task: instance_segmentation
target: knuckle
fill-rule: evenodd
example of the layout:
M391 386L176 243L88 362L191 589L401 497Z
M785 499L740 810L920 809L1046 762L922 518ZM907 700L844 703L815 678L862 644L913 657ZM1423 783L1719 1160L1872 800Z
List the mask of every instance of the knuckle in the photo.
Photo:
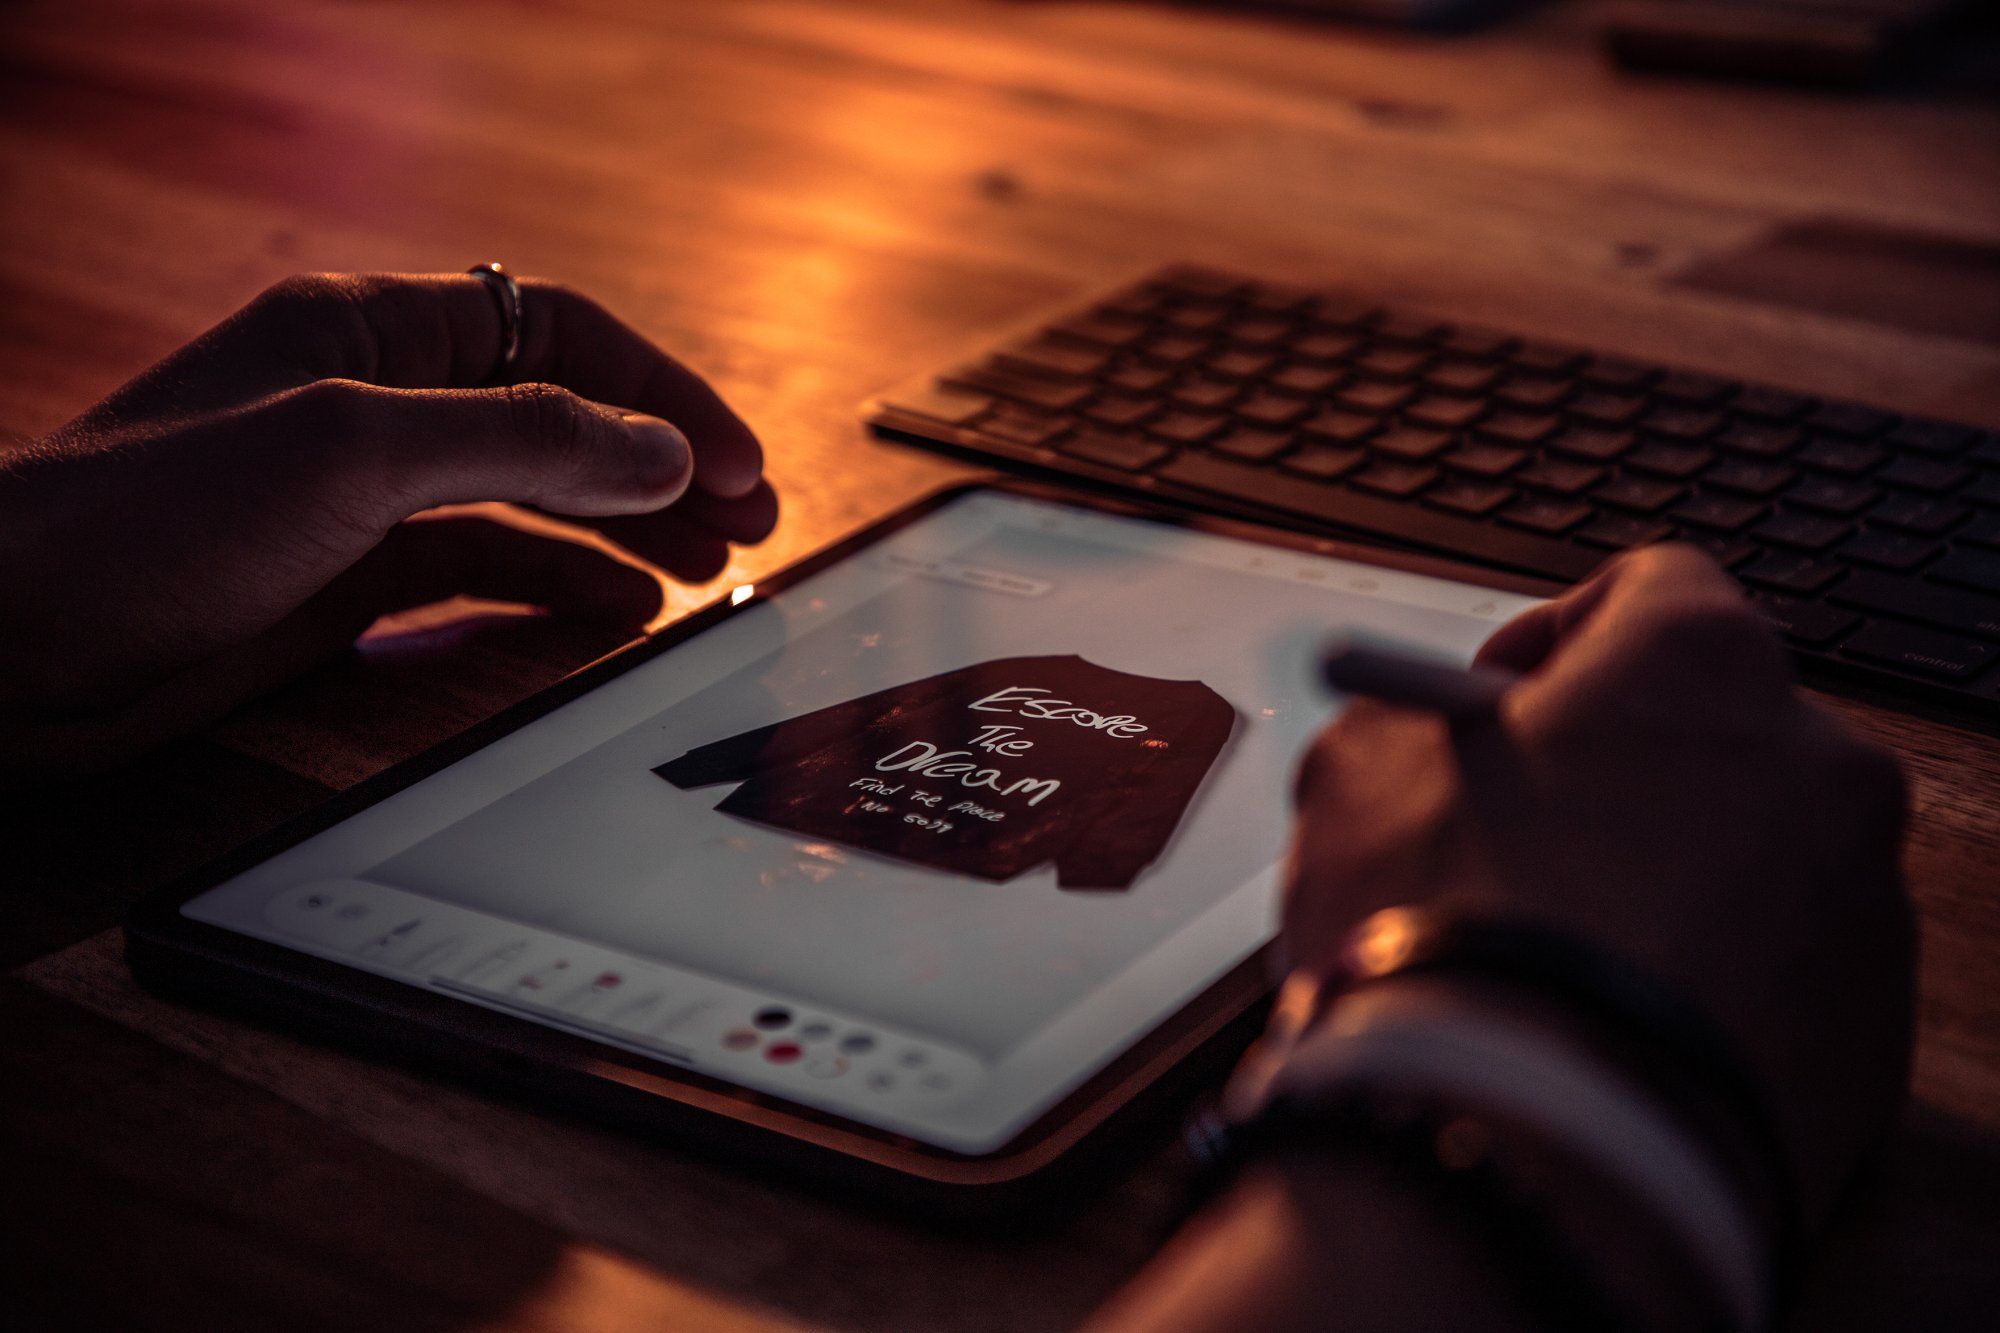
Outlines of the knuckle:
M265 289L251 302L251 311L276 321L290 323L331 306L343 304L352 299L347 276L333 273L294 274Z
M311 428L328 436L348 440L366 435L379 424L379 392L372 386L351 379L330 378L315 381L288 394L291 406Z
M505 390L508 414L516 431L539 444L559 449L580 447L586 442L594 417L575 394L553 384L535 382L512 386Z
M1672 660L1706 671L1723 671L1780 666L1782 659L1774 633L1753 606L1739 600L1713 600L1681 607L1654 619L1648 627L1645 647Z

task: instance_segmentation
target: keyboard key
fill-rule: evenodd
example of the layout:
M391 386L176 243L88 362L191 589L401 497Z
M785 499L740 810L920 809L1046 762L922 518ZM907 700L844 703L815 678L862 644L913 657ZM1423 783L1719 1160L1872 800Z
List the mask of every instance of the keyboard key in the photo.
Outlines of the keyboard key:
M899 393L884 399L884 405L901 412L949 425L963 425L993 408L996 402L991 396L941 385L937 385Z
M1660 521L1619 514L1608 514L1596 518L1575 532L1576 539L1609 549L1624 549L1664 540L1673 534L1673 526Z
M1568 403L1566 410L1573 417L1599 425L1616 426L1628 425L1649 410L1651 404L1645 396L1619 394L1600 391L1580 393Z
M1307 399L1271 392L1254 392L1237 404L1234 410L1237 416L1260 425L1275 426L1291 425L1301 420L1312 412L1314 405Z
M1379 417L1327 408L1302 424L1301 429L1306 433L1348 443L1359 441L1381 429L1384 423Z
M1110 387L1136 394L1157 393L1174 378L1174 372L1167 368L1142 362L1123 362L1101 376L1104 383Z
M1894 414L1858 405L1838 403L1824 403L1807 417L1807 423L1813 427L1841 435L1860 437L1872 437L1880 434L1896 424L1899 418Z
M1082 410L1081 416L1100 424L1120 428L1137 425L1158 414L1161 409L1155 400L1116 394L1105 394Z
M1471 442L1441 460L1450 468L1488 478L1502 476L1523 464L1530 456L1526 451L1490 444Z
M1953 424L1917 419L1907 419L1887 434L1887 442L1895 446L1929 454L1948 455L1963 452L1979 438L1979 432L1971 428Z
M1393 380L1412 379L1433 359L1428 351L1414 348L1378 346L1350 359L1349 364L1356 373L1374 378Z
M1505 355L1519 344L1518 339L1496 331L1460 325L1439 341L1439 346L1446 351L1474 358L1497 358Z
M1398 409L1415 398L1417 390L1410 385L1380 381L1358 381L1334 392L1334 401L1361 412L1386 413Z
M1242 391L1241 386L1228 381L1197 377L1190 379L1175 387L1168 396L1176 403L1200 410L1210 410L1224 407L1237 399Z
M1581 367L1588 357L1579 349L1550 343L1536 342L1523 342L1514 349L1510 357L1515 364L1524 368L1558 374L1566 373Z
M1795 512L1780 512L1767 519L1756 528L1753 535L1765 542L1812 552L1823 551L1852 532L1852 524L1834 518Z
M1059 378L1082 378L1092 376L1110 364L1110 354L1102 349L1051 339L1033 339L998 352L993 360L1006 369Z
M1832 595L1832 600L1869 612L1893 615L1952 631L1987 638L2000 639L2000 599L1913 579L1863 571L1851 575Z
M1547 411L1561 405L1574 392L1574 381L1544 376L1518 375L1504 381L1493 390L1494 397L1508 405L1532 411Z
M1578 427L1569 427L1546 442L1546 448L1565 454L1598 462L1608 462L1620 456L1636 444L1637 436L1631 432Z
M1499 515L1500 521L1550 535L1559 535L1579 525L1592 516L1592 509L1584 503L1561 498L1536 496L1525 498L1502 510Z
M1839 548L1837 554L1848 562L1869 565L1902 573L1913 572L1943 549L1940 543L1922 538L1904 535L1889 531L1872 529L1853 536Z
M1971 550L1954 550L1927 571L1929 578L1989 593L2000 594L2000 554Z
M1230 321L1224 328L1225 335L1234 342L1255 347L1268 347L1282 342L1297 326L1295 321L1260 314L1240 317Z
M1623 457L1623 463L1626 468L1681 480L1685 480L1697 474L1714 459L1713 451L1699 447L1650 441Z
M1268 382L1278 388L1311 396L1323 395L1348 379L1348 372L1338 367L1300 363L1284 367L1268 377Z
M1306 444L1283 458L1279 465L1292 473L1323 480L1330 480L1343 476L1361 466L1368 457L1362 449L1321 444Z
M1863 475L1879 465L1887 456L1884 451L1871 445L1825 437L1813 437L1797 453L1794 461L1822 470L1848 476Z
M1792 422L1814 408L1816 400L1800 395L1780 390L1753 386L1739 391L1729 402L1729 409L1737 414L1771 422Z
M1350 484L1369 491L1402 499L1412 498L1441 475L1436 467L1396 462L1377 462L1350 477Z
M1733 570L1746 561L1763 553L1763 548L1741 537L1725 533L1704 531L1699 529L1682 529L1676 540L1701 550L1725 570Z
M1652 386L1652 392L1660 397L1682 403L1701 406L1710 406L1720 402L1734 394L1739 386L1736 382L1693 372L1673 371L1666 374Z
M996 367L988 366L950 373L944 378L949 386L979 392L1056 411L1071 411L1093 395L1093 386L1086 382L1061 382L1017 373Z
M1363 340L1355 334L1330 330L1316 330L1294 340L1289 349L1294 356L1307 360L1333 362L1342 361L1355 353L1363 345Z
M1532 444L1548 438L1560 428L1561 422L1557 416L1509 411L1495 414L1479 424L1475 429L1478 434L1512 444Z
M1446 432L1414 427L1397 427L1371 440L1368 447L1374 452L1405 461L1422 461L1432 459L1452 446L1456 437Z
M1964 506L1948 499L1908 494L1894 494L1876 505L1867 515L1869 522L1933 536L1944 534L1968 516L1971 511Z
M1759 500L1704 492L1686 497L1670 508L1665 516L1675 521L1721 531L1735 531L1754 521L1765 512L1766 506Z
M1702 440L1717 433L1728 423L1720 413L1703 409L1667 406L1653 409L1637 423L1643 429L1654 434L1681 441Z
M1447 335L1451 331L1450 326L1427 316L1389 313L1373 321L1372 332L1379 338L1390 341L1414 344L1429 342Z
M1765 556L1738 573L1742 580L1755 586L1802 596L1809 596L1834 583L1843 572L1838 565L1797 554L1775 553Z
M1485 516L1515 497L1516 492L1512 487L1492 482L1455 478L1448 478L1428 491L1424 498L1427 504L1475 516Z
M1589 488L1605 476L1607 470L1601 466L1555 458L1545 458L1530 465L1515 475L1516 482L1565 495L1576 495Z
M1192 302L1179 305L1165 312L1165 322L1174 328L1189 332L1208 333L1219 330L1231 315L1231 308L1225 304L1214 302Z
M2000 647L1908 625L1879 620L1845 642L1841 650L1844 655L1942 679L1964 679L1978 673L2000 655Z
M1221 351L1207 357L1203 365L1212 374L1230 378L1249 379L1261 376L1277 364L1278 357L1268 352L1232 348Z
M1766 498L1775 494L1797 478L1796 470L1785 465L1738 458L1724 458L1709 468L1701 477L1703 486L1731 491L1746 495Z
M1372 325L1386 313L1380 306L1359 298L1341 295L1322 295L1315 303L1311 316L1315 321L1346 329L1359 329Z
M1063 415L1038 412L1011 406L1003 406L979 421L974 428L982 435L991 436L1012 444L1039 448L1066 433L1075 423Z
M1196 445L1224 431L1230 424L1227 419L1218 415L1174 410L1152 422L1148 429L1150 434L1178 445Z
M1181 334L1162 334L1151 337L1138 345L1137 351L1149 359L1171 365L1186 365L1195 361L1210 348L1209 339Z
M1973 470L1957 462L1907 455L1892 458L1873 478L1882 483L1913 490L1940 493L1956 489L1973 476Z
M1861 624L1860 616L1824 604L1777 596L1763 596L1756 601L1760 611L1787 638L1810 647L1826 647Z
M1645 387L1660 376L1661 372L1653 367L1615 357L1595 357L1588 360L1579 373L1584 380L1610 389L1630 391Z
M1792 427L1738 422L1727 427L1711 442L1731 451L1766 459L1782 456L1790 452L1805 438L1803 433Z
M1783 497L1786 504L1831 514L1849 516L1860 511L1881 497L1881 491L1871 484L1815 474L1807 477L1791 487Z
M1151 467L1172 456L1175 451L1162 444L1138 438L1090 431L1081 431L1060 442L1058 447L1061 452L1092 463L1119 470L1137 472Z
M1294 439L1292 433L1251 427L1238 427L1216 440L1210 447L1216 451L1236 458L1253 461L1266 461L1276 457L1290 447Z
M1123 348L1139 341L1151 331L1151 325L1144 320L1117 313L1095 313L1064 321L1051 327L1050 332L1060 337L1110 348Z
M1502 368L1493 365L1461 360L1445 359L1432 366L1423 377L1427 383L1444 390L1468 394L1485 393L1503 377Z
M1162 480L1223 501L1275 510L1328 524L1457 553L1459 558L1490 563L1562 581L1573 581L1589 573L1603 559L1599 553L1491 523L1373 496L1346 487L1293 477L1280 470L1236 462L1204 452L1188 451L1165 463L1154 475Z
M1422 425L1451 430L1464 429L1479 419L1486 411L1485 405L1477 399L1440 394L1430 394L1415 401L1404 408L1401 414L1406 420Z
M1593 491L1594 498L1604 503L1645 514L1655 513L1681 496L1685 488L1671 482L1647 477L1625 474L1603 483Z

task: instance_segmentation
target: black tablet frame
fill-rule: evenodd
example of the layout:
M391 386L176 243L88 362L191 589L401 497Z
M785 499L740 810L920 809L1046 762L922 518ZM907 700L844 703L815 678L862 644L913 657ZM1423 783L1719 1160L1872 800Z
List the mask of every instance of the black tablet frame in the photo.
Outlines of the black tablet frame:
M249 1015L355 1049L527 1094L543 1104L622 1124L788 1179L921 1209L940 1218L1017 1221L1079 1196L1084 1179L1159 1143L1149 1132L1198 1085L1221 1074L1255 1032L1270 988L1265 951L1252 956L1125 1051L1004 1146L981 1156L955 1153L562 1030L193 919L180 910L191 899L450 765L739 613L974 492L992 490L1510 592L1552 596L1556 585L1441 559L1322 539L1186 511L1155 508L1074 489L996 475L949 485L758 582L748 599L720 598L656 634L615 651L447 741L386 770L145 898L125 922L126 958L141 983L172 998Z

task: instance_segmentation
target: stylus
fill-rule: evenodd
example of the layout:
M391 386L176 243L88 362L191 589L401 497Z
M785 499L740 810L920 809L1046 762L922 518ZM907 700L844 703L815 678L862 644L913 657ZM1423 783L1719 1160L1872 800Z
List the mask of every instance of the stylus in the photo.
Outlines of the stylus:
M1364 696L1402 706L1426 709L1453 719L1467 719L1491 713L1507 690L1521 679L1515 672L1488 665L1461 667L1375 637L1343 632L1330 640L1323 651L1321 670L1327 684L1344 693Z

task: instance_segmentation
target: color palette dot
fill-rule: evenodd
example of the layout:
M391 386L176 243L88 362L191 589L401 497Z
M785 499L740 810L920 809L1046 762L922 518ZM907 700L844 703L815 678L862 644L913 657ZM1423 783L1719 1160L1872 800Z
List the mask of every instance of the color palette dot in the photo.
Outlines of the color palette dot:
M736 1028L722 1036L721 1043L726 1049L740 1051L756 1046L760 1040L759 1034L747 1028Z
M767 1060L779 1064L789 1064L799 1059L804 1053L803 1048L795 1042L784 1041L771 1044L764 1053Z

